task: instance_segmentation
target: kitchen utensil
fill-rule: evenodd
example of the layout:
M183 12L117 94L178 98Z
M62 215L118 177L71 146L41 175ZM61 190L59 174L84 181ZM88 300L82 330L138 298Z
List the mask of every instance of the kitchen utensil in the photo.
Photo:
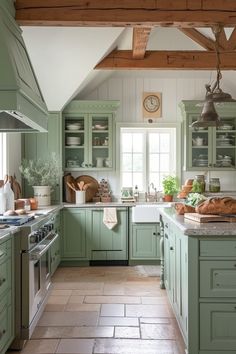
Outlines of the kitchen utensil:
M77 190L72 183L74 182L67 182L69 181L66 182L69 187L75 192L77 191Z
M86 192L82 190L80 190L78 191L77 189L76 194L76 204L84 204L86 200Z
M86 202L92 201L93 197L95 196L98 191L98 189L99 185L97 180L91 176L87 175L82 175L78 177L77 176L76 181L75 179L76 183L83 181L84 181L84 185L89 184L90 184L86 191Z
M67 182L74 182L75 180L73 176L69 173L63 177L64 184L62 185L64 186L63 191L63 200L68 203L75 203L75 193L67 184Z
M83 182L85 181L81 181L77 183L78 186L81 191L82 191L85 183Z

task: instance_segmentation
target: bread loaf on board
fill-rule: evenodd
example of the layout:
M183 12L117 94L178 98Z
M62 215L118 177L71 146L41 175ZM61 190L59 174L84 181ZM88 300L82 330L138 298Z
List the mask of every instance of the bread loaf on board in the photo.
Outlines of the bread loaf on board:
M230 197L212 197L203 202L196 207L196 212L202 214L219 214L223 215L228 214L236 214L236 199L234 199Z

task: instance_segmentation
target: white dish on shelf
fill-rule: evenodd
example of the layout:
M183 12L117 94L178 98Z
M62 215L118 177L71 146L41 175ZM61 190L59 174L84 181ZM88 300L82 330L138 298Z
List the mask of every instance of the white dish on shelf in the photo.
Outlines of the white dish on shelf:
M72 124L67 124L66 126L67 130L80 130L82 126L80 123L70 123Z
M109 125L105 125L95 124L94 126L94 130L107 130L108 126Z

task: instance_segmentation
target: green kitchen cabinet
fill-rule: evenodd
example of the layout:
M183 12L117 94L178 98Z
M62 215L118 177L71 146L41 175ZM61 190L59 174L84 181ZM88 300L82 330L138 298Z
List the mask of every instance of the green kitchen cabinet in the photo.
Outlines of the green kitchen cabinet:
M120 207L122 208L117 208L117 225L113 229L109 229L103 222L103 209L99 208L93 208L87 210L88 219L87 217L88 225L87 223L88 230L90 249L90 259L93 260L122 260L120 261L128 260L128 248L127 244L128 238L128 212L127 208Z
M58 237L53 244L50 250L50 261L51 259L50 266L50 274L53 275L60 263L61 259L61 218L60 220L61 213L59 212L57 212L56 216L55 214L54 228L54 232L58 234Z
M115 128L114 130L115 113L118 107L118 101L80 101L74 100L66 106L63 112L63 122L62 126L63 134L63 161L64 171L74 172L72 171L97 170L108 171L114 169L115 165Z
M159 224L153 223L131 223L130 247L130 258L129 256L130 261L135 260L145 261L152 260L156 261L160 259L160 228Z
M5 353L14 338L14 278L13 271L14 267L13 246L13 237L10 233L0 240L0 353Z
M62 253L61 255L62 261L69 260L88 260L88 247L87 226L86 209L82 208L67 208L62 211L62 239L61 243Z
M236 103L232 102L225 103L222 105L215 105L218 113L223 125L218 127L192 128L191 124L196 121L200 114L201 113L202 105L200 101L183 101L180 103L183 119L183 133L184 137L183 141L184 163L184 169L189 171L194 170L194 171L211 170L223 171L228 170L235 170L236 166L236 118L235 113L236 107Z
M47 159L51 153L55 153L61 161L62 157L61 136L61 112L51 112L49 116L48 123L48 133L32 133L22 134L22 158L29 159ZM59 203L61 199L61 180L55 188L52 194L52 203L55 204ZM29 197L33 196L33 190L31 186L30 187L25 179L22 181L23 193L24 197Z

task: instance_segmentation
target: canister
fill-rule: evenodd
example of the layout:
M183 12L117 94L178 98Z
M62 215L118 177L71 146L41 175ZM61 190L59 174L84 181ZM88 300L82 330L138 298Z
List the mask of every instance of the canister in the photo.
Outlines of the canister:
M209 183L209 191L213 193L221 192L220 191L220 179L218 178L210 178Z

